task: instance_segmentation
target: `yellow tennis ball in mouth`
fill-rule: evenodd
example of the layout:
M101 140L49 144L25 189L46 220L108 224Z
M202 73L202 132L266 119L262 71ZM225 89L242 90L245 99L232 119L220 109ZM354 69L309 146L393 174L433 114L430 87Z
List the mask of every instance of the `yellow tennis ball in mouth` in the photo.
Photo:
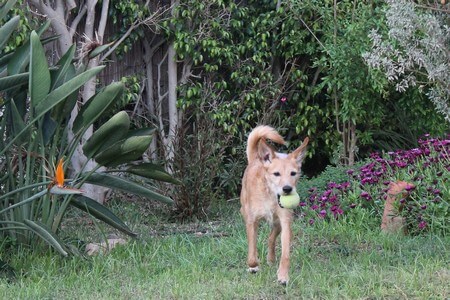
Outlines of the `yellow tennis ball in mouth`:
M279 203L280 207L285 208L292 209L297 208L300 202L300 198L298 194L296 193L292 193L294 194L286 195L281 195L279 198Z

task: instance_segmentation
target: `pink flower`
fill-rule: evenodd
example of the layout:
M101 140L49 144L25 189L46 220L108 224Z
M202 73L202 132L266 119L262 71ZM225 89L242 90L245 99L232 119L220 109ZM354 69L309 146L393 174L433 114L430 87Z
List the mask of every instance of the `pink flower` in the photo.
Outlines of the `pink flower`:
M424 229L428 226L427 225L426 221L420 221L418 225L419 229L423 230Z
M325 217L327 213L326 210L321 210L319 214L319 217L324 218Z
M285 102L287 101L287 98L285 97L283 97L279 100L284 103Z

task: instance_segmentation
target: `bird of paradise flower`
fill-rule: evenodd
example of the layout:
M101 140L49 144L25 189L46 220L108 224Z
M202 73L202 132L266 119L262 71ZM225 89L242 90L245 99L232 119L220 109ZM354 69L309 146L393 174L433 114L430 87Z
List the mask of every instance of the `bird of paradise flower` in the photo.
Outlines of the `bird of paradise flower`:
M65 186L64 183L65 182L64 171L63 166L64 162L63 158L61 158L58 163L55 172L53 179L52 177L52 182L49 184L48 189L49 193L54 194L60 195L77 194L82 194L83 192L82 190Z

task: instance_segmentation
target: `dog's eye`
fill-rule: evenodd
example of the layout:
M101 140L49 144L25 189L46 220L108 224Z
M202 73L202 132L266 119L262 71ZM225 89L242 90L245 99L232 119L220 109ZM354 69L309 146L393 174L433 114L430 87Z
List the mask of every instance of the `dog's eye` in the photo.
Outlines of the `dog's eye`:
M291 172L291 176L296 176L297 174L297 172L293 171Z
M278 172L274 172L273 175L277 177L279 177L281 174Z

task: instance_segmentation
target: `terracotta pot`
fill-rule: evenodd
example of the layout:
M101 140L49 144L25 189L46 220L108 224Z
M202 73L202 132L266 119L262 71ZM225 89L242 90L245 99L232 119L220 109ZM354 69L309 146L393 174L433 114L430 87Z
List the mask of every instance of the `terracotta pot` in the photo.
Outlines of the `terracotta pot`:
M413 184L403 181L397 181L396 183L392 182L389 184L389 188L387 192L387 197L383 214L381 226L381 231L388 233L399 233L406 234L406 223L403 217L399 216L399 212L400 212L402 208L401 204L398 210L394 207L394 202L399 198L398 195L401 194L405 199L407 196L406 186L414 186Z

